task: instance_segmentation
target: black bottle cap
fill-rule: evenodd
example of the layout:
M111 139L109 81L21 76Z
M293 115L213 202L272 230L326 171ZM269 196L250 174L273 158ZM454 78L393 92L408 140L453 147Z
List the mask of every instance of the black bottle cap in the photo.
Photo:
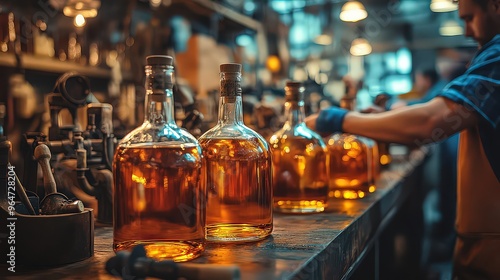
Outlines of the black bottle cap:
M146 57L146 64L149 65L168 65L172 66L173 64L173 59L171 56L163 55L151 55Z
M227 63L225 64L221 64L220 67L220 72L228 72L237 73L241 72L241 68L242 68L241 64L233 63Z

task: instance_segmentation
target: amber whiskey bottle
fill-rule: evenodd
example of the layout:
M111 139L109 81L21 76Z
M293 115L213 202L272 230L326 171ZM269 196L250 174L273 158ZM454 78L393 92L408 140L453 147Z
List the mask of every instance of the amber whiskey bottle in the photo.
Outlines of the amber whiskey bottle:
M329 157L328 150L322 138L303 123L305 118L304 103L304 89L300 82L288 81L285 87L285 122L281 129L272 135L269 140L272 153L273 169L273 182L274 208L275 212L292 213L312 213L324 211L328 201L329 167Z
M220 94L217 124L198 138L203 151L203 175L207 189L207 214L206 237L207 241L218 242L248 242L260 240L271 234L273 227L272 197L272 168L271 155L268 144L262 136L244 125L243 118L241 88L241 64L220 64Z
M326 139L326 142L330 156L330 191L329 196L334 198L353 199L363 198L369 193L375 191L375 173L377 166L374 157L377 157L378 164L378 151L373 140L347 133L335 133ZM355 97L346 96L341 99L340 104L342 108L349 110L355 109Z
M156 259L166 259L176 261L185 261L198 257L204 250L205 207L204 202L206 192L201 182L201 148L197 140L187 132L177 126L173 116L174 105L173 96L173 74L172 57L156 55L146 57L147 64L145 68L146 80L145 119L142 125L125 136L118 146L113 160L114 184L114 197L113 246L115 251L128 250L138 244L144 244L148 257Z

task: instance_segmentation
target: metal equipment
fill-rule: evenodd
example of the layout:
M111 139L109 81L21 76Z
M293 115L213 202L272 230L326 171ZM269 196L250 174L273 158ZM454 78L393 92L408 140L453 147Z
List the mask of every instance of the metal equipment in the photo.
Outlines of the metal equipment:
M113 181L111 164L116 140L113 134L112 113L112 105L104 103L98 103L91 92L88 78L73 72L68 72L59 77L52 92L48 96L51 120L48 137L40 132L29 132L24 135L23 147L25 168L23 183L40 197L44 197L50 193L52 189L38 187L38 163L32 155L39 145L43 144L47 146L53 156L49 166L44 168L54 168L55 177L60 193L79 197L74 191L79 188L81 195L85 194L97 198L97 221L106 224L112 224L112 191ZM79 123L77 109L85 106L87 107L87 128L83 131ZM70 112L72 119L72 125L59 126L62 109L66 109ZM82 205L66 205L76 211Z

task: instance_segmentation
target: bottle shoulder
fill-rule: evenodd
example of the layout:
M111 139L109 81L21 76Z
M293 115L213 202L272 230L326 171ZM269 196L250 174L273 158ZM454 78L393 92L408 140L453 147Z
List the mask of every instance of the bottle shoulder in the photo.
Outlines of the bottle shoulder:
M266 140L257 132L248 127L243 124L218 124L207 131L199 137L199 140L206 139L236 139L241 140L257 138L258 139L265 142Z
M289 140L295 139L300 140L300 139L307 140L311 143L317 143L322 146L326 146L325 145L324 139L318 134L314 131L308 128L304 123L302 123L292 126L288 126L286 125L272 135L269 140L271 143L278 140L285 138Z
M205 155L211 155L208 157L218 156L222 156L226 155L230 156L224 159L229 160L234 159L241 160L243 159L248 160L260 157L269 158L270 152L268 143L260 134L245 126L232 127L224 126L216 126L202 135L198 140Z
M144 124L128 133L120 142L118 146L143 145L153 145L172 146L184 144L199 146L199 143L197 139L187 131L175 125L164 124L160 126L155 126L145 122Z

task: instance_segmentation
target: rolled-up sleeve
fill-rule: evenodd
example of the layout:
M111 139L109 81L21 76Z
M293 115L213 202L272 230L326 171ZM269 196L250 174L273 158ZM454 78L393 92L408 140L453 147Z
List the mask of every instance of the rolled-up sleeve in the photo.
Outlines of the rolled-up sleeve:
M476 112L495 129L500 125L500 48L496 53L496 57L475 64L465 73L448 84L439 95L447 98Z

